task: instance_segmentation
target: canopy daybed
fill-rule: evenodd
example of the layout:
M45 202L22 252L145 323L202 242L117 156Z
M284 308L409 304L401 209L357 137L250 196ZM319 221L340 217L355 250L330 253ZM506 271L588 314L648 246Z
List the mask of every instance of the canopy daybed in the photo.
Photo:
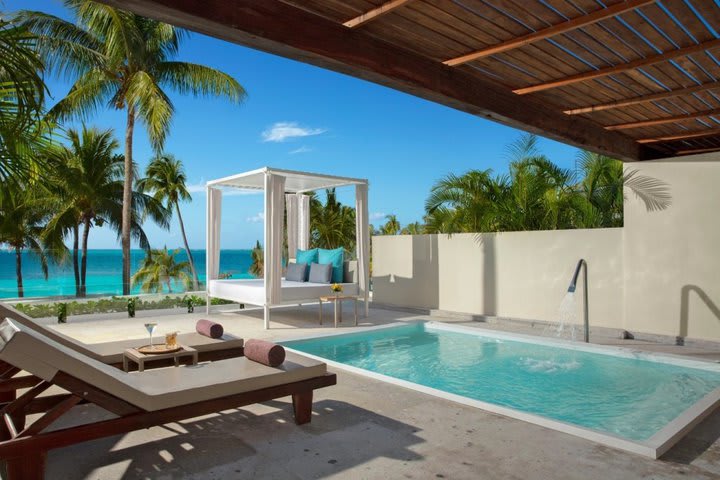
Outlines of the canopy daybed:
M310 230L309 197L304 193L354 184L356 196L356 247L357 261L345 262L343 287L346 294L357 295L364 301L366 316L368 312L369 290L369 251L368 180L269 168L255 170L207 182L207 250L206 261L207 309L209 313L211 297L221 298L245 304L264 306L264 328L269 328L271 307L319 301L319 297L330 293L328 284L289 281L282 278L282 258L284 238L284 218L287 210L287 241L289 258L295 258L297 250L308 250ZM262 279L219 279L221 206L223 189L255 190L264 192L264 275Z

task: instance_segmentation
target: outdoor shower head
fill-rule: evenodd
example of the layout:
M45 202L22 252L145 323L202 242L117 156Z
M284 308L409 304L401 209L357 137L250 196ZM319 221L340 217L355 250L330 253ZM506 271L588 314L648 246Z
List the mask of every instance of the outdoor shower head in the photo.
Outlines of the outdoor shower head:
M571 281L567 291L569 292L567 293L574 293L576 289L577 283L581 268L585 262L582 258L578 263Z

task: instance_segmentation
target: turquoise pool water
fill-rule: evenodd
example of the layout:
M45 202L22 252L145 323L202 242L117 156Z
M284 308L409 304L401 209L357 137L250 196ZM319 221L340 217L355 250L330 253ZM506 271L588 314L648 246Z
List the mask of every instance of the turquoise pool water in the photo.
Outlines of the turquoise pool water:
M638 441L646 440L688 408L720 385L720 370L712 371L634 358L629 358L511 340L445 330L421 322L389 328L313 339L283 342L288 347L330 360L470 398L538 415Z

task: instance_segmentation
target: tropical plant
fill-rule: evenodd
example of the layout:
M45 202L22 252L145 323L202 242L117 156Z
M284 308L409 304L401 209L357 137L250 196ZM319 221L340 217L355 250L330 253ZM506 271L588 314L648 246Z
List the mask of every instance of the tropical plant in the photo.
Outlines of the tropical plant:
M172 294L172 285L173 281L181 283L186 289L190 286L191 282L189 263L186 261L177 262L175 255L179 253L181 249L176 249L171 251L166 248L160 249L152 249L146 255L139 269L132 277L133 286L139 284L142 291L146 293L159 293L163 291L163 286L167 287L167 292Z
M419 222L413 222L403 227L400 233L404 235L419 235L425 233L425 225Z
M193 256L188 244L185 228L179 205L180 201L190 201L191 197L186 185L186 177L182 163L169 154L162 154L153 158L146 169L146 177L138 181L138 188L142 191L150 191L155 199L164 204L170 212L175 208L186 253L188 258L193 280L193 290L199 290L199 282Z
M325 190L326 199L324 205L314 192L311 194L310 205L310 225L311 247L330 249L343 247L346 251L351 252L355 250L355 209L345 205L338 201L335 189Z
M36 170L41 158L36 153L48 139L46 124L40 121L46 88L42 76L43 65L35 50L36 38L25 28L3 18L0 11L0 181L26 181L31 171Z
M261 278L264 277L264 252L258 239L255 246L251 252L251 258L252 262L248 272L255 277Z
M76 274L76 295L85 296L87 292L86 276L87 268L88 241L91 228L107 225L117 232L121 231L124 190L123 182L124 158L114 153L119 146L112 129L100 130L83 126L81 132L70 128L67 133L69 144L53 150L53 169L48 188L56 198L44 235L46 239L53 235L73 235L73 261ZM133 193L133 222L131 232L142 248L148 250L150 246L140 221L148 216L162 227L167 228L170 213L158 200L136 189ZM78 248L83 252L78 268ZM80 241L80 228L82 228L82 236Z
M125 112L126 120L125 145L125 171L121 239L123 254L123 292L126 296L130 290L130 244L133 221L133 139L135 123L138 119L144 124L151 144L156 152L161 152L169 131L174 107L165 89L198 96L217 96L224 97L235 103L240 103L246 95L242 86L230 75L206 66L175 60L186 32L173 26L90 0L66 0L65 4L75 14L75 24L42 12L23 12L19 15L27 28L38 36L39 50L48 67L74 77L75 81L68 94L51 109L50 114L57 118L85 117L104 105Z
M491 170L472 170L460 176L449 174L434 185L426 202L426 230L430 233L442 233L547 230L573 228L622 227L623 193L625 186L641 199L649 210L665 209L671 201L667 184L631 170L624 174L622 162L611 158L588 152L580 152L579 157L581 178L578 182L573 171L556 166L538 151L537 137L527 134L508 146L509 171L507 175L493 176Z
M0 183L0 244L5 244L16 253L16 276L18 297L24 297L24 290L22 268L23 251L28 251L36 255L39 260L43 276L47 281L48 275L48 259L59 261L63 259L67 249L60 243L50 245L45 242L42 235L47 214L45 199L34 184L20 185L14 182Z
M398 235L401 231L401 226L395 214L389 214L385 217L387 222L380 227L380 235Z

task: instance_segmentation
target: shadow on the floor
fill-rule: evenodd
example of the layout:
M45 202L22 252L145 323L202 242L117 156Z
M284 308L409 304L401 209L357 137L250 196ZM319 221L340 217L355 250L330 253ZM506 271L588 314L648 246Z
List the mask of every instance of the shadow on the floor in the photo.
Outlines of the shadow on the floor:
M423 458L408 448L424 441L416 435L418 428L344 402L323 399L314 404L312 423L301 426L294 425L290 403L286 401L269 401L258 407L263 413L253 413L246 409L231 409L221 413L132 433L79 444L49 452L46 478L106 478L131 479L180 478L282 478L295 479L299 476L316 478L343 471L380 457L409 461ZM107 470L101 475L98 470L107 466L113 466L112 474Z
M709 450L712 445L720 439L720 408L711 414L673 447L667 453L661 457L661 460L671 462L685 464L690 464L703 454ZM720 463L720 452L714 452L714 461Z

